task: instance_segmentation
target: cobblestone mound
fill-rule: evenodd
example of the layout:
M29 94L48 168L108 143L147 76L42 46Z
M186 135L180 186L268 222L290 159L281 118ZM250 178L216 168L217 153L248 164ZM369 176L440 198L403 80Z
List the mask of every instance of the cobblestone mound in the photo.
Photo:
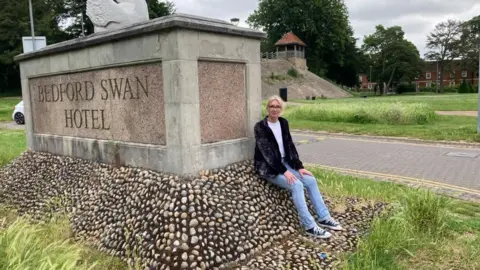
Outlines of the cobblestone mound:
M311 244L305 244L310 240L302 235L296 211L287 191L278 188L257 177L250 161L234 164L218 170L204 171L197 177L184 177L137 168L119 167L74 158L27 151L0 171L0 203L16 207L21 214L27 214L39 219L61 210L67 212L71 218L73 231L76 238L90 241L99 249L133 264L137 259L147 269L273 269L288 265L297 270L315 263L326 269L334 267L340 252L354 250L358 236L366 232L371 221L384 207L383 203L366 204L355 198L336 200L325 196L326 202L336 217L347 230L337 233L329 240L316 240ZM321 251L327 253L328 259L317 256Z

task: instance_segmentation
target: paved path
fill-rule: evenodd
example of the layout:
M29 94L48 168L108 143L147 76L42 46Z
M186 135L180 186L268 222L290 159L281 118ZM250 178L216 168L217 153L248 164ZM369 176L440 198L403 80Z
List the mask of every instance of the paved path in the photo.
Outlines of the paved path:
M25 129L25 125L19 125L12 121L13 122L0 122L0 129L6 129L17 130L21 130Z
M452 188L458 192L477 193L480 199L480 146L459 147L450 145L410 143L398 140L380 140L348 136L344 137L318 134L293 133L294 141L298 144L297 148L304 163L317 164L323 167L337 170L345 173L391 179L406 182L419 182L442 188Z

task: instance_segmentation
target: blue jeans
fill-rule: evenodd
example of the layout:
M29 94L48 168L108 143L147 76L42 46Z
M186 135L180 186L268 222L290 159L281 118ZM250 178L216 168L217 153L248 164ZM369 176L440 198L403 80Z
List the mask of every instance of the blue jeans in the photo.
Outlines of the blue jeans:
M325 204L322 196L319 190L316 179L312 176L306 175L302 178L298 171L291 168L286 162L282 161L289 171L294 174L297 179L293 184L289 184L286 178L282 173L271 179L267 179L269 182L282 188L289 190L291 193L293 202L298 212L302 224L307 230L313 228L316 224L315 220L308 210L304 192L305 187L309 193L309 197L320 220L323 220L330 217L330 214Z

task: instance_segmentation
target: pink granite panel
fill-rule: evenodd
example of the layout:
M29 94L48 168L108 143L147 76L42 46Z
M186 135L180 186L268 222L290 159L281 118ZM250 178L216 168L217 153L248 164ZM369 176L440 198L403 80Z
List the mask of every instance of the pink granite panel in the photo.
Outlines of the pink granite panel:
M150 144L165 145L165 127L162 67L161 63L148 64L113 68L76 73L35 78L29 80L34 133L88 138Z
M247 136L246 121L247 114L246 109L245 68L245 64L241 63L231 63L219 62L199 61L198 66L199 87L200 95L200 107L201 143L209 143L242 138Z

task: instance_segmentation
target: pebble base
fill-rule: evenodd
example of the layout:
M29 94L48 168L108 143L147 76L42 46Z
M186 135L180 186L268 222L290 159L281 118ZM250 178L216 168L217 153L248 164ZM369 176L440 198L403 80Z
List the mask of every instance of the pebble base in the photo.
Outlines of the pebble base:
M346 231L334 233L330 240L314 240L304 234L298 220L298 216L288 192L265 182L254 173L251 160L210 171L203 171L196 177L185 178L175 175L137 168L119 167L90 161L28 151L0 170L0 203L16 207L20 214L27 214L36 219L42 219L56 212L63 211L69 214L74 235L77 239L88 240L100 250L121 258L132 265L137 261L146 269L283 269L313 269L312 265L325 269L336 269L342 253L354 250L359 236L367 232L372 219L384 209L385 204L379 202L371 204L356 198L337 199L323 194L327 205L336 219L340 221ZM309 202L311 214L315 212Z

